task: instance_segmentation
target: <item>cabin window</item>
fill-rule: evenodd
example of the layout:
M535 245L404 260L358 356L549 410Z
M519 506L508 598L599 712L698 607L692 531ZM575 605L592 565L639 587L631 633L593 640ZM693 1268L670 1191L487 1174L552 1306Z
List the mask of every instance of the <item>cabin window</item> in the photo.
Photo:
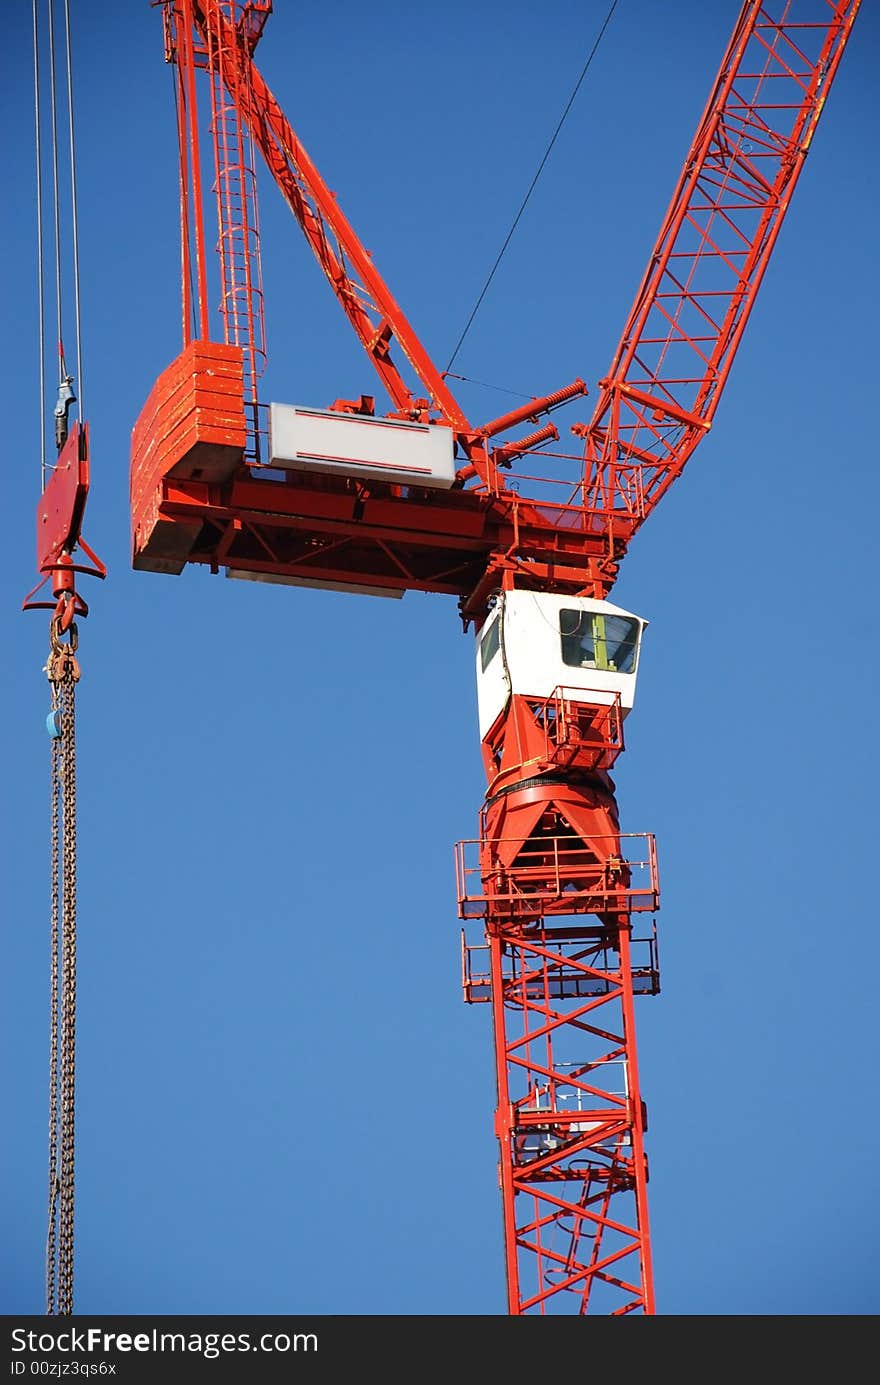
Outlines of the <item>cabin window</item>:
M480 644L481 669L485 671L500 647L500 617L496 617L482 638Z
M589 611L564 608L560 612L560 631L563 662L568 666L578 668L590 668L613 673L634 673L638 646L639 622L632 618Z

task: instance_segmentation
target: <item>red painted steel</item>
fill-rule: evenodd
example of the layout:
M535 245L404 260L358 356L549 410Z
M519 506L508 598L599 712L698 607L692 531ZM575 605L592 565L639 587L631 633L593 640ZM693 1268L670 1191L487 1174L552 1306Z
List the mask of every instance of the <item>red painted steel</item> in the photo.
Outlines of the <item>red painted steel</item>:
M752 0L744 5L607 376L603 380L586 438L586 492L591 505L603 509L623 540L628 540L664 495L711 426L727 378L861 1L763 3Z
M655 926L634 935L633 915L656 912L660 900L654 838L621 833L608 762L623 749L619 701L610 706L591 701L589 691L559 688L548 700L514 696L483 740L483 754L489 782L478 841L458 843L456 858L460 918L485 920L485 945L470 946L463 937L463 988L467 1002L492 1002L496 1057L499 1182L502 1189L509 1312L516 1315L569 1313L648 1314L655 1312L647 1204L646 1117L638 1076L633 996L660 990ZM486 954L482 972L473 965L478 952Z
M196 306L196 334L202 341L210 338L206 255L201 178L201 161L195 76L195 54L192 28L183 9L174 5L165 11L173 17L174 48L179 70L178 100L179 104L179 136L184 113L188 156L181 151L182 170L181 191L181 233L185 273L187 269L190 221L185 219L190 211L194 246L197 291ZM187 321L184 331L184 345L190 340L190 329ZM187 178L191 189L188 203L184 184ZM166 23L166 54L168 47L168 30L170 26ZM185 296L190 292L189 287L184 287Z
M184 352L160 377L133 433L132 505L135 566L178 573L188 561L255 577L455 594L465 623L482 618L497 590L515 585L601 597L610 591L629 542L709 429L859 6L859 0L746 0L590 422L569 425L584 450L553 449L559 430L540 416L583 397L582 380L476 429L471 425L298 139L252 60L271 4L222 0L166 0L166 54L178 66ZM497 1115L509 1306L512 1313L655 1312L647 1207L646 1118L639 1083L633 1000L659 990L655 928L638 924L659 904L654 840L621 835L610 768L623 747L622 712L579 690L557 688L549 699L514 696L482 742L488 786L477 842L459 845L459 913L485 921L485 943L462 942L465 999L492 1002L498 1085ZM258 148L389 397L392 417L444 422L455 431L459 468L453 490L439 491L301 472L279 476L258 466L264 418L252 403L262 325L253 188L243 140L246 129ZM225 335L238 345L210 344L196 106L196 69L213 82ZM332 406L374 414L372 396ZM528 435L490 441L530 422Z
M266 359L259 218L253 141L244 125L238 107L229 90L228 68L235 65L235 52L229 50L233 35L242 41L253 32L244 20L254 17L254 6L234 0L222 0L216 12L225 21L222 32L208 26L206 33L205 61L210 75L211 118L215 173L214 190L217 202L221 288L220 311L225 342L242 348L245 402L252 417L251 438L258 439L256 428L257 384ZM260 461L258 450L254 449L251 459Z
M425 418L431 409L463 435L471 433L470 425L366 251L289 123L253 61L251 48L232 29L224 0L174 0L186 23L195 27L208 49L208 61L213 68L217 51L225 54L222 76L230 98L248 128L309 243L334 292L401 417ZM396 341L425 391L425 399L415 397L392 360L391 349Z
M391 544L344 515L350 501L359 516L362 500L385 495L379 487L350 486L347 501L322 481L298 482L308 492L314 542L307 553L291 544L284 500L277 508L278 485L253 473L266 490L245 521L238 484L210 497L211 522L199 529L199 544L177 546L189 561L225 566L233 548L238 570L300 580L302 563L322 569L321 553L336 555L317 579L457 593L466 617L480 616L503 571L515 569L523 583L553 590L608 595L629 541L707 432L858 9L859 0L782 0L744 5L626 327L589 424L574 423L571 430L586 441L583 457L542 447L553 435L549 427L491 449L487 441L499 427L518 427L517 413L474 430L264 83L251 54L269 6L235 5L229 0L168 0L186 122L190 194L197 266L199 335L207 336L195 109L195 67L207 66L222 82L241 129L247 126L390 397L393 416L442 419L456 429L461 457L459 486L488 498L486 530L493 536L476 563L461 565L454 554L457 523L467 530L471 509L464 490L442 502L447 514L435 554L426 554L426 498L412 491L398 510ZM167 492L155 496L156 511L191 534L203 499L198 492L172 498ZM422 396L408 387L390 353L396 343L415 373ZM244 462L259 456L259 429L253 429L237 480L245 480ZM220 239L234 235L236 210L225 209ZM535 400L531 417L549 404ZM244 212L238 230L247 235Z
M167 473L155 473L155 492L149 499L150 523L177 524L187 533L180 541L181 560L284 578L312 577L319 580L448 593L460 597L463 611L470 619L481 612L507 569L519 570L526 561L532 585L577 590L587 588L607 557L603 534L583 532L584 510L571 499L571 487L564 483L546 486L546 499L539 505L513 494L502 503L476 490L402 492L386 483L357 481L297 472L280 479L238 469L223 485L175 484ZM135 536L135 563L149 542L149 526L140 525ZM132 480L132 494L141 492L143 483Z
M390 416L444 421L454 428L462 461L457 492L444 503L462 508L464 528L472 503L463 486L494 498L494 530L503 536L497 555L484 551L481 572L469 567L463 575L455 553L456 520L452 519L450 539L426 566L410 563L411 548L424 549L426 499L421 492L409 490L410 511L401 547L391 550L358 524L351 534L357 554L337 579L363 585L357 565L366 569L367 585L387 586L390 566L394 585L469 595L490 563L500 571L508 553L525 564L538 563L534 576L541 581L548 554L573 590L590 581L594 564L605 562L606 546L599 525L580 512L581 543L558 545L551 533L554 515L578 506L571 482L541 481L542 508L527 524L532 541L519 550L516 535L526 497L499 477L499 471L559 434L552 424L491 449L488 438L532 420L587 392L580 379L477 430L473 429L284 117L253 62L254 13L264 21L268 6L241 5L235 0L168 0L166 7L166 57L178 65L184 341L210 335L204 269L204 233L196 96L196 70L207 70L211 85L221 261L221 318L225 340L242 345L249 425L237 479L248 478L247 464L264 459L264 430L250 408L262 356L263 334L255 192L246 150L245 129L259 148L378 373L394 406ZM211 501L226 513L221 524L199 525L190 513L200 505L198 493L191 493L186 515L171 507L160 483L152 508L165 525L178 521L182 529L174 548L186 561L205 562L215 569L233 556L235 568L258 576L264 563L278 563L277 577L300 580L299 561L285 534L276 532L277 484L251 467L249 476L265 486L256 524L245 525L230 489ZM308 546L307 561L340 539L338 491L349 489L359 514L362 497L389 495L379 485L327 488L325 481L297 481L326 511L314 514L314 543ZM414 371L423 394L414 394L391 357L395 342ZM189 278L195 263L198 301L192 305ZM596 556L582 560L584 543ZM536 530L548 531L535 549ZM578 458L572 453L567 465L578 468ZM236 535L234 556L229 553L231 535Z
M160 511L157 500L162 484L194 480L216 487L240 465L246 438L242 353L238 347L193 340L159 378L133 430L130 488L134 566L145 570L180 573L204 520L195 515L190 519L167 519Z
M73 548L79 538L89 487L88 427L76 421L72 425L65 443L50 474L49 479L37 506L37 565L41 572L47 571L50 564L58 559L63 550Z
M85 541L81 533L90 481L88 424L77 421L73 423L39 500L37 508L36 539L37 565L41 580L24 599L21 609L53 609L62 621L62 629L67 630L74 616L88 616L88 605L76 589L75 573L106 578L106 567ZM54 599L36 599L39 592L48 582ZM76 562L73 556L78 547L85 553L89 563Z
M513 695L508 706L487 732L482 745L484 766L494 794L520 776L523 765L536 772L574 767L575 763L592 770L609 770L624 748L623 716L619 694L613 694L611 704L585 704L580 689L558 686L546 700ZM509 767L502 773L502 764Z

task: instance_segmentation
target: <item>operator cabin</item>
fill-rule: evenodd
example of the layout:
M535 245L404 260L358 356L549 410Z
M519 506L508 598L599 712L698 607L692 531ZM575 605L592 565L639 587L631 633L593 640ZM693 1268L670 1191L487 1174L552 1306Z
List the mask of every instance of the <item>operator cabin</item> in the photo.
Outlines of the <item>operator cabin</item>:
M641 638L647 621L606 601L591 598L554 595L526 590L513 590L498 594L495 605L478 632L476 663L480 736L485 738L512 695L548 699L560 687L567 697L594 705L611 705L619 694L622 716L633 707Z

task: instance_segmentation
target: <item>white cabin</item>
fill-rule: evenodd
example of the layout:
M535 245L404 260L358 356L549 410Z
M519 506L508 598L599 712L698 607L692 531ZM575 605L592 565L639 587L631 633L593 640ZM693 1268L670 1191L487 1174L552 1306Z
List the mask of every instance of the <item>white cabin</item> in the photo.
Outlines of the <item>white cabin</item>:
M476 664L480 737L485 736L514 693L534 698L549 698L557 687L584 691L583 702L611 705L618 693L623 716L633 707L641 637L647 621L606 601L580 597L561 596L515 589L501 594L477 634Z

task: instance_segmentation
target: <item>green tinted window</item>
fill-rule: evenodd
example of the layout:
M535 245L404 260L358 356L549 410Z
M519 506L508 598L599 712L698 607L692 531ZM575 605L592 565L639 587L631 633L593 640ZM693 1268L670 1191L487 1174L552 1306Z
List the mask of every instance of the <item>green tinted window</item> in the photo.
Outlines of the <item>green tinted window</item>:
M480 647L481 667L484 672L500 646L500 618L496 617L481 640Z
M592 668L609 672L629 673L634 672L640 623L627 617L563 608L560 613L560 630L563 663L578 668Z

